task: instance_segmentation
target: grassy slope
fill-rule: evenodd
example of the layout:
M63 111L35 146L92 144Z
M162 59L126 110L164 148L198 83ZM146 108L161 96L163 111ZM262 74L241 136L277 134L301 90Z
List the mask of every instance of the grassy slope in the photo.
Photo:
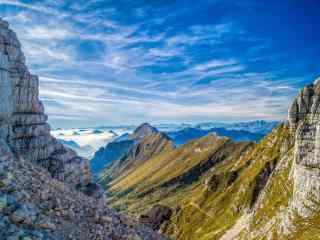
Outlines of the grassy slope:
M236 171L239 175L236 181L230 185L227 184L227 178L223 178L224 180L220 185L217 191L213 192L206 192L202 184L191 193L192 197L189 197L182 206L180 211L176 215L172 223L176 228L173 233L173 237L179 239L219 239L228 229L232 227L241 216L251 211L256 207L252 206L253 191L257 182L257 176L266 165L269 162L280 160L284 144L288 136L289 132L285 126L281 125L258 144L254 148L239 159L234 159L228 162L224 162L214 169L211 174L215 174L219 176L225 176L232 171ZM258 215L257 219L261 219Z
M112 205L132 214L138 214L149 208L156 203L161 203L170 206L175 209L171 222L161 229L173 239L181 239L185 240L192 239L219 239L229 230L238 225L239 221L245 216L250 216L242 225L246 225L235 235L234 239L271 239L285 239L277 235L277 231L280 221L292 195L292 180L289 175L293 161L293 139L288 128L284 125L280 125L258 144L251 146L231 143L226 140L218 141L210 136L197 141L191 142L176 150L158 156L148 161L119 182L111 186L111 193L113 194ZM213 156L222 156L223 161L218 163L189 184L162 185L172 179L189 171L196 165L207 160ZM320 231L318 225L320 218L320 214L316 214L312 219L302 221L296 218L296 231L287 239L313 239ZM257 198L255 198L257 186L262 183L259 177L270 164L276 164L276 167L259 193ZM204 180L215 174L220 181L214 190L209 190L205 187ZM230 181L235 172L237 177Z
M154 133L144 137L137 145L132 147L132 148L126 156L116 161L110 166L106 169L100 173L99 180L103 185L107 185L110 180L110 177L115 178L114 185L116 181L120 181L123 177L124 178L147 160L163 152L167 152L173 150L173 144L169 138L165 135L161 133Z
M186 194L198 184L198 179L194 179L194 184L174 182L168 185L169 181L174 181L177 177L182 176L198 166L209 161L214 156L217 161L229 158L234 155L238 156L251 144L247 143L234 143L228 139L224 138L218 138L211 134L198 140L190 142L177 149L159 155L147 161L133 172L119 181L115 181L111 186L109 190L114 197L111 202L113 206L119 208L127 207L130 212L141 212L157 201L162 201L172 206L179 202L184 198ZM197 172L193 175L202 175Z

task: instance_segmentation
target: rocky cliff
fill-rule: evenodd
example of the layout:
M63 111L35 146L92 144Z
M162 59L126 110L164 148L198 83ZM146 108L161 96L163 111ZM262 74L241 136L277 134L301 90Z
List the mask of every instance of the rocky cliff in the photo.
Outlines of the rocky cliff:
M320 80L314 82L314 83L303 88L293 102L289 110L289 121L293 131L295 132L295 148L293 172L294 178L294 193L291 206L300 216L307 217L313 214L314 210L320 202L320 114Z
M37 76L31 74L26 67L24 54L22 53L20 44L14 32L8 28L7 22L1 20L0 25L0 72L1 76L0 91L1 100L0 115L0 136L11 148L14 153L29 161L40 165L47 169L54 178L65 182L73 186L84 187L90 183L91 179L89 168L86 160L76 155L74 151L63 147L63 145L50 135L50 127L47 122L47 117L44 112L44 108L42 103L39 99L39 81Z
M106 207L103 200L104 195L99 186L91 182L91 176L87 160L78 156L71 150L66 148L50 135L50 128L48 124L43 105L39 99L39 81L37 76L30 74L25 64L25 58L21 50L20 44L15 33L9 29L8 23L0 19L0 96L1 100L0 109L0 239L137 239L162 239L159 235L127 218L119 216Z

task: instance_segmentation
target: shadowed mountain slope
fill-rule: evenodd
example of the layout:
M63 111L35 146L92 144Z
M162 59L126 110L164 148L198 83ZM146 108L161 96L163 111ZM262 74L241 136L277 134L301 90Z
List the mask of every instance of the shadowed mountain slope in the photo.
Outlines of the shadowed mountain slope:
M122 156L118 159L102 170L99 176L100 181L106 183L113 179L122 177L129 173L149 159L163 152L169 151L173 149L173 145L171 141L168 136L163 133L159 132L154 128L148 124L145 123L138 127L132 134L128 135L128 141L130 141L128 148L125 148L124 144L126 143L125 141L115 142L115 147L120 145ZM124 150L127 152L124 154ZM107 156L108 158L111 156Z

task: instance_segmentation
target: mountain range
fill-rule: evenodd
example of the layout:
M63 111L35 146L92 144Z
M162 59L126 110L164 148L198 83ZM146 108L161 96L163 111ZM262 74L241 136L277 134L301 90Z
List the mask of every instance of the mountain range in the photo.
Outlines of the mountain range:
M317 239L320 233L318 225L320 212L318 152L317 107L320 100L320 80L305 87L294 100L289 110L288 122L280 123L264 137L258 134L256 141L237 141L225 136L219 136L210 123L197 129L188 128L169 134L172 143L179 140L175 146L158 152L141 162L132 155L130 161L139 163L130 165L124 172L109 178L111 172L101 171L99 182L108 192L107 203L118 211L135 216L142 223L171 238L184 240L203 239L241 240L254 239ZM241 131L234 126L228 132ZM208 129L205 136L203 129ZM183 139L184 134L190 138Z
M304 87L293 100L288 111L288 121L278 124L266 135L266 128L272 128L275 123L258 122L218 126L211 123L204 123L192 128L186 125L174 131L166 124L164 132L145 122L132 131L121 134L99 129L72 129L67 132L61 129L55 130L61 140L52 135L43 104L39 98L39 78L29 72L17 35L9 28L9 23L0 19L0 93L1 99L0 120L0 239L9 240L17 239L80 240L96 239L107 240L163 240L167 239L188 240L280 240L317 240L320 235L320 127L319 120L320 92L320 78ZM91 142L96 146L102 146L91 162L80 156L73 150L85 145L72 140L74 138L83 143ZM89 169L94 169L95 178Z
M162 132L171 138L175 146L178 146L189 141L206 135L211 132L215 132L219 135L229 137L236 141L258 141L267 133L271 131L274 126L276 126L277 122L269 122L261 120L259 121L232 123L217 123L213 122L194 124L156 124L152 127L158 130L157 131ZM101 156L103 150L110 142L114 143L117 141L127 140L128 135L132 133L138 126L129 125L127 126L120 125L118 126L81 128L63 129L59 128L51 131L52 135L56 137L63 145L72 149L80 156L90 159L94 159L96 158L95 154ZM110 160L104 160L107 162L113 161L114 157L112 153L110 156Z
M192 127L186 127L186 124L176 125L172 125L168 124L164 125L155 125L162 127L159 129L147 123L142 124L135 129L131 134L127 133L115 138L109 143L107 143L105 147L102 147L95 153L90 162L91 168L95 175L99 174L104 168L108 168L109 170L104 170L104 175L110 177L115 170L115 166L120 165L113 162L117 161L120 162L127 158L130 150L132 150L130 155L134 155L134 147L143 148L144 146L139 146L138 143L144 144L142 140L148 135L152 135L153 138L165 139L170 142L171 148L175 148L190 141L198 139L212 133L222 137L228 137L236 142L245 141L252 142L256 142L264 137L264 132L271 131L271 127L275 125L275 122L257 121L256 122L225 124L221 127L211 128L206 129L206 127L213 126L221 126L221 123L213 123L197 124L198 128ZM252 131L242 130L239 129L249 129ZM145 139L146 143L151 139ZM237 126L238 130L234 130Z
M170 138L163 133L159 132L158 130L147 123L144 123L135 129L135 130L132 134L128 134L126 139L121 141L117 141L113 143L108 144L104 149L102 147L101 152L106 153L101 156L100 154L96 154L90 162L91 166L95 167L94 166L103 162L107 162L108 164L104 166L104 169L99 169L98 172L102 172L105 177L101 176L99 177L105 181L113 179L119 176L125 174L129 170L143 163L147 160L153 156L158 154L163 151L167 151L173 148L173 144ZM112 155L108 154L111 151L117 154ZM113 158L113 156L117 156L117 159Z
M212 128L208 129L194 128L187 128L177 131L169 132L165 133L172 139L174 143L178 146L187 142L195 139L200 138L210 133L215 133L220 136L228 137L234 140L235 141L258 141L264 137L264 134L260 133L254 133L244 130L230 130L226 128Z

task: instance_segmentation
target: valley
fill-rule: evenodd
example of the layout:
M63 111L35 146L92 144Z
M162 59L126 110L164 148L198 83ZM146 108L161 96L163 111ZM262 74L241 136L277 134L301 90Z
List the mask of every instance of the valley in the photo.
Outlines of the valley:
M316 42L319 1L208 1L118 1L84 0L72 1L0 0L0 240L320 240L320 80L317 62L320 53Z

